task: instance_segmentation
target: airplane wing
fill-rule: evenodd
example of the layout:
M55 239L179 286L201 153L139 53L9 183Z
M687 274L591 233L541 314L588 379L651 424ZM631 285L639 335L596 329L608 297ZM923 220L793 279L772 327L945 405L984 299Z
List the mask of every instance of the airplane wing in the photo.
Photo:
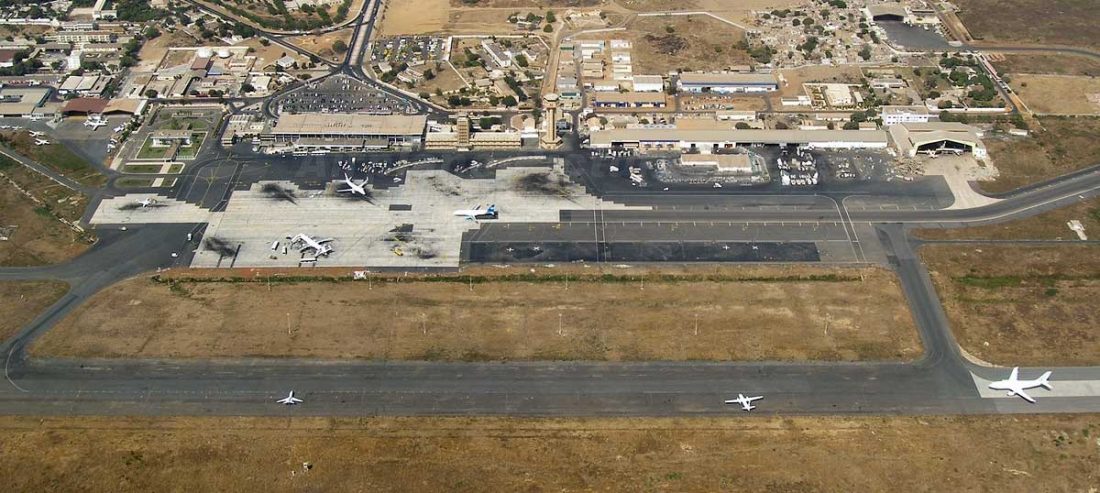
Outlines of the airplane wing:
M1029 395L1022 389L1014 389L1013 392L1017 395L1021 397L1031 403L1036 403L1036 400Z

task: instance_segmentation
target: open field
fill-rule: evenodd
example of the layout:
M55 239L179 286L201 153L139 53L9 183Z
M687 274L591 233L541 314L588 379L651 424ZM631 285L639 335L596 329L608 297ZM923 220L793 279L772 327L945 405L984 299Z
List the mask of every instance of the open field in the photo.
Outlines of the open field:
M1096 49L1100 47L1100 14L1094 2L1083 0L955 0L955 4L960 8L959 16L975 39L994 44L1000 43L1024 45L1033 44L1076 46Z
M0 133L0 141L19 154L48 167L73 180L89 186L101 186L106 183L106 177L93 167L93 165L60 143L56 142L41 146L35 145L35 138L27 131L13 132Z
M954 491L1034 492L1039 491L1086 491L1098 481L1100 419L1095 415L1041 415L1035 416L796 418L644 418L628 419L414 418L139 418L95 417L65 418L1 417L0 478L14 491L380 491L756 491L779 492L854 491L939 491L942 484Z
M386 0L379 30L379 35L386 36L424 34L443 31L448 21L450 8L448 0Z
M0 161L0 218L0 228L15 226L8 241L0 241L0 266L31 266L57 263L74 257L88 248L89 243L86 237L76 232L54 217L55 213L66 217L72 215L79 217L88 198L76 194L37 174L5 158ZM45 202L48 206L36 204L9 182L9 178ZM65 202L57 203L55 197L61 197Z
M1079 76L1024 74L1014 74L1011 78L1011 86L1020 96L1031 111L1037 114L1070 115L1100 115L1100 78Z
M747 65L751 60L747 52L736 47L745 36L742 30L706 16L677 16L673 17L639 17L630 22L625 32L610 33L610 37L627 39L633 42L632 60L635 73L646 74L663 74L675 69L692 70L721 70L736 65Z
M986 144L990 155L999 172L999 177L994 181L981 183L981 189L995 193L1009 191L1022 186L1053 178L1100 162L1100 140L1095 137L1100 134L1100 118L1087 118L1039 117L1038 121L1042 128L1032 128L1032 135L1027 138L1002 140L986 139Z
M68 286L64 282L48 281L5 281L0 283L0 310L5 316L0 318L0 340L5 340L10 337L23 326L32 320L47 307L62 297L68 291Z
M1054 55L1045 53L1040 55L1028 54L1005 54L1003 60L991 62L1000 74L1044 74L1082 76L1100 76L1100 60L1090 58L1082 56L1062 55Z
M181 28L177 28L172 31L163 30L161 35L144 43L138 54L138 64L134 69L144 71L155 71L158 65L168 51L169 47L176 47L197 46L203 44Z
M804 94L803 83L842 83L861 84L864 76L858 66L848 65L841 66L808 66L795 69L783 70L781 73L785 83L781 84L778 92L769 94L774 101L776 106L779 107L779 98L784 97L791 97Z
M495 360L875 360L913 359L921 355L920 342L894 275L886 270L803 267L742 267L690 266L681 268L619 270L577 269L472 269L456 275L380 276L361 281L293 282L265 277L249 277L250 282L220 282L211 277L198 282L185 271L170 273L175 283L138 277L101 292L49 332L31 349L35 354L80 357L231 357L242 356L484 361Z
M1011 366L1080 365L1100 365L1100 336L1096 329L1100 324L1100 306L1095 302L1100 295L1100 247L1095 245L1033 246L980 244L976 245L925 245L921 250L960 345L971 354L985 361Z
M270 30L293 31L308 31L340 24L354 17L362 9L364 0L332 0L324 2L306 2L309 4L293 8L288 7L283 0L199 0L206 7L220 12L252 26L257 26Z
M314 35L291 37L286 40L294 45L316 54L321 57L329 60L338 62L343 60L346 52L342 53L338 53L333 49L333 45L337 40L341 40L347 45L351 40L351 36L353 32L353 28L347 28L319 35Z
M926 239L943 239L947 240L966 239L1020 240L1034 239L1039 240L1078 240L1077 234L1068 227L1067 222L1071 220L1079 220L1090 240L1100 238L1100 200L1094 199L1043 213L1030 218L1005 223L958 229L926 229L917 231L918 237Z

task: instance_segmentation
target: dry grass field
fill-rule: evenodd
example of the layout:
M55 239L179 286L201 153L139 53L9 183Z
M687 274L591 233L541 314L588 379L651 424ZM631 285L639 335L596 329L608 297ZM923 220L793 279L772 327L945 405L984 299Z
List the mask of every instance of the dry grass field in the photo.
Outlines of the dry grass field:
M779 97L791 97L804 94L803 83L842 83L861 84L864 76L858 66L849 65L843 66L808 66L795 69L783 70L781 74L787 83L781 85L779 91L771 95L776 106L779 106Z
M593 273L546 268L532 274L524 268L475 270L448 276L375 277L365 282L276 282L156 281L144 277L129 280L96 295L38 341L31 351L39 355L79 357L289 357L472 361L509 360L880 360L913 359L921 355L920 342L894 275L886 270L803 267L696 267Z
M612 33L611 37L630 40L633 44L632 60L635 73L648 74L664 74L671 70L722 70L733 66L747 64L752 60L745 51L735 47L744 37L744 31L706 16L676 16L672 17L637 17L628 24L627 31Z
M379 35L384 36L409 35L433 33L443 31L448 21L450 8L448 0L386 0L379 30Z
M959 229L933 229L919 230L917 234L919 238L948 240L967 239L1018 240L1078 240L1077 234L1068 227L1067 222L1071 220L1080 221L1090 239L1100 238L1100 200L1094 199L1043 213L1026 219L1004 223Z
M1100 295L1100 247L1093 245L1042 246L998 245L981 244L977 245L925 245L920 254L927 264L960 345L978 358L995 364L1030 366L1064 365L1068 366L1100 364L1100 306L1095 302Z
M1027 138L1004 140L985 139L990 156L1000 175L994 182L982 182L981 188L992 193L1009 191L1022 186L1053 178L1082 168L1100 163L1100 118L1086 118L1039 117L1040 129L1032 128L1032 136Z
M7 181L4 177L0 177L0 226L5 227L15 226L9 240L0 242L0 266L28 266L52 264L67 260L86 250L89 244L84 237L53 217L51 211L32 202ZM19 177L38 178L34 181L21 182L25 188L32 186L57 186L53 182L20 168L10 170L1 170L6 176L18 173ZM82 205L87 200L81 196Z
M955 4L961 9L959 16L975 39L993 44L1007 44L1026 45L1033 44L1078 46L1095 49L1100 48L1100 11L1091 0L955 0Z
M1011 86L1020 96L1031 111L1036 114L1063 115L1100 115L1100 78L1083 76L1024 74L1014 74L1011 78Z
M0 340L5 340L10 337L23 326L32 320L47 307L62 297L68 291L68 285L62 282L46 281L5 281L0 283L0 312L6 315L0 319Z
M1003 54L1003 60L991 62L1001 74L1043 74L1100 77L1100 60L1090 58L1082 56L1064 55L1055 55L1045 53L1041 55L1029 54Z
M638 491L671 492L761 491L768 492L888 491L961 491L1033 492L1042 491L1087 491L1098 483L1100 419L1095 415L1041 415L1037 416L881 417L534 419L508 418L66 418L0 417L0 479L13 491L234 491L238 492L389 491Z

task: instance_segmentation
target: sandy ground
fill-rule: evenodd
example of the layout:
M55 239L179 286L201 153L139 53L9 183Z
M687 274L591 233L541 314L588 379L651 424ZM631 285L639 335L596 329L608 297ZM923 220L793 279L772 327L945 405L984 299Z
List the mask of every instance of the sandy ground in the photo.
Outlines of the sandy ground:
M745 35L740 29L705 16L678 16L674 17L639 17L630 22L625 32L610 33L604 36L633 41L632 58L634 72L641 74L664 74L671 70L682 69L686 71L697 70L721 70L731 66L747 64L750 60L748 53L734 47ZM671 34L666 29L670 27L674 30Z
M257 57L254 67L255 70L261 70L265 67L272 64L281 57L292 53L286 48L272 43L265 47L260 41L260 38L251 38L237 45L239 46L245 46L253 49L252 55Z
M558 419L482 418L372 418L350 419L274 418L62 418L0 417L0 479L14 491L456 491L655 491L754 491L777 492L882 491L954 491L1034 492L1039 491L1087 491L1098 482L1098 416L1012 416L860 418Z
M5 176L0 178L0 227L16 226L9 240L0 242L0 266L31 266L57 263L74 257L88 248L89 244L81 235L51 216L49 212L32 202L15 188L5 177L10 177L16 179L24 189L29 189L38 197L52 204L58 204L52 198L56 192L60 197L70 197L66 189L60 188L53 182L20 168L10 170L0 170ZM57 206L82 210L86 199L77 195L75 204L63 203Z
M1092 245L1030 247L1025 245L925 245L921 250L960 345L979 359L997 364L1028 366L1061 366L1094 365L1100 363L1100 339L1096 329L1100 324L1100 309L1095 301L1100 294L1100 247Z
M445 278L412 276L353 282L216 282L157 283L147 278L132 279L98 294L40 340L31 351L39 355L109 357L219 357L252 356L486 361L490 360L847 360L914 359L921 353L919 339L894 275L884 270L797 267L749 268L696 266L687 277L659 271L608 272L609 279L586 273L547 269L532 275L524 268L477 270ZM804 280L813 276L839 276L832 280Z
M332 61L341 61L345 54L338 54L331 48L334 42L341 39L347 44L350 43L353 28L347 28L317 36L312 35L287 38L287 41L299 47L307 50Z
M47 307L56 301L68 291L68 285L62 282L44 281L5 281L0 283L0 312L6 315L0 319L0 340L5 340L33 319Z
M1100 78L1058 75L1014 74L1011 77L1011 86L1021 97L1032 112L1039 114L1072 115L1100 115Z
M1094 199L1044 213L1027 219L998 224L958 229L934 229L920 230L916 233L920 238L933 239L979 239L1012 240L1036 239L1047 240L1078 240L1077 234L1068 227L1067 222L1071 220L1079 220L1085 229L1086 234L1090 240L1100 239L1100 200Z
M424 34L443 31L448 21L449 5L448 0L387 0L379 31L380 35L386 36Z
M1039 117L1038 121L1042 128L1032 128L1032 137L1002 140L986 138L985 142L994 165L999 170L999 177L994 181L981 183L981 189L991 192L1004 192L1029 184L1053 178L1100 162L1100 140L1095 137L1100 134L1100 118L1077 118Z
M992 62L999 72L1003 74L1023 73L1028 74L1048 74L1086 76L1100 76L1100 60L1095 60L1084 56L1054 55L1045 53L1041 55L1003 54L1003 60Z
M974 38L990 43L1041 44L1077 46L1100 49L1100 14L1094 2L1074 0L957 0L953 3L961 9L959 16Z
M160 36L143 44L138 54L139 64L133 69L136 71L154 71L170 47L177 47L200 46L200 42L180 29L173 32L169 32L162 28Z

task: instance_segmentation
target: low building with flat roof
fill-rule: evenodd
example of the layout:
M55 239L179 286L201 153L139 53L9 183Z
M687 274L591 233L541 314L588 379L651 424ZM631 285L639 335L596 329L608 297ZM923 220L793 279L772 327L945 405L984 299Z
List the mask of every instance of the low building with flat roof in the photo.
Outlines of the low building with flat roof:
M927 107L918 105L910 105L906 106L896 105L887 105L882 108L881 116L883 125L892 125L906 123L926 123L930 120L931 115Z
M50 88L46 87L4 87L0 89L0 116L7 117L29 117L35 114L36 110L40 110L48 98L50 93Z
M752 161L749 155L744 153L726 153L722 154L684 154L681 158L681 164L687 166L712 167L721 172L748 174L753 172Z
M165 129L152 132L151 137L151 142L153 147L168 147L177 144L183 147L188 147L192 145L192 136L193 132L190 130L175 130Z
M815 148L844 149L879 149L888 147L888 139L885 131L835 130L808 131L795 129L779 130L752 129L708 130L688 130L672 127L647 128L609 129L592 132L589 146L596 148L612 148L619 147L659 151L672 151L709 153L724 149L731 149L739 145L763 144L772 145L802 145Z
M667 104L667 100L666 95L662 92L596 92L593 96L592 103L594 107L601 108L664 108Z
M711 92L724 94L733 93L748 93L778 91L778 80L774 73L764 73L722 72L718 73L698 72L687 72L680 75L677 82L677 87L680 91L694 93Z

